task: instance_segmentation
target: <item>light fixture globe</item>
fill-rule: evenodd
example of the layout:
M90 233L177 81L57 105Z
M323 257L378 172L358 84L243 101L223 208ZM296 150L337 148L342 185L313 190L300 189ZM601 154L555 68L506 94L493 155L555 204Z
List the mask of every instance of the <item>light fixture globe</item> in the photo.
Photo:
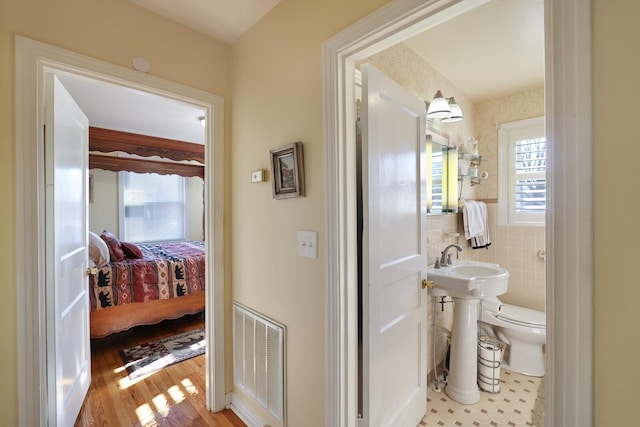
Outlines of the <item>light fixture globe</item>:
M429 104L427 111L427 118L432 120L435 119L441 119L450 116L451 112L450 106L448 101L443 96L440 90L438 90L432 100Z
M463 116L461 108L455 101L454 97L450 97L448 102L450 110L450 115L441 119L442 122L456 122L462 120Z

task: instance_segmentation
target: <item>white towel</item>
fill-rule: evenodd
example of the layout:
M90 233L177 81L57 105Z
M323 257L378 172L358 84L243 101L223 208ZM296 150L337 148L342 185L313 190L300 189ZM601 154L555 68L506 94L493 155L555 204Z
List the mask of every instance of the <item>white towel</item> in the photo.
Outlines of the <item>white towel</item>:
M464 220L465 236L467 240L480 235L483 234L484 228L484 221L482 217L480 206L479 202L471 200L465 202L463 209Z
M483 202L471 201L465 201L463 209L463 220L465 232L465 237L467 240L471 240L472 249L486 248L491 244L490 240L486 204Z

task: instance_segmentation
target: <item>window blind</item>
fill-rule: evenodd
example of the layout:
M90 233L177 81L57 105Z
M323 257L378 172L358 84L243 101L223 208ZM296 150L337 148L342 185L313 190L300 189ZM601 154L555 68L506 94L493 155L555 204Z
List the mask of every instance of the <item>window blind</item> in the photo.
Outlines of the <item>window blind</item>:
M517 212L524 213L536 213L544 212L546 208L546 167L547 159L546 155L547 151L545 138L535 138L516 141L515 148L515 208Z
M141 174L130 172L121 172L123 199L123 209L121 213L124 228L121 232L123 240L134 242L146 242L180 240L185 239L185 178L176 175Z

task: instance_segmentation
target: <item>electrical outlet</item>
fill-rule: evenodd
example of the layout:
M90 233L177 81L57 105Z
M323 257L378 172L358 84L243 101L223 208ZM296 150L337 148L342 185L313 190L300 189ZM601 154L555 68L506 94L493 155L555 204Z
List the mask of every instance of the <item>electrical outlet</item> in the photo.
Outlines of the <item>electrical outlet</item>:
M318 258L317 239L317 232L309 231L298 231L298 252L299 256L313 258Z

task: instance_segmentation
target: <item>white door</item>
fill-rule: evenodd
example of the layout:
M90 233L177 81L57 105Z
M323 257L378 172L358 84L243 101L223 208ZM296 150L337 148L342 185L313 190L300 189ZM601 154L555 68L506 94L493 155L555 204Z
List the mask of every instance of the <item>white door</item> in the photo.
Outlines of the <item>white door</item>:
M426 343L427 331L426 292L421 285L427 262L426 254L425 155L425 103L371 66L362 65L363 101L363 178L363 325L364 339L363 363L364 411L365 425L374 426L415 427L426 413L427 347Z
M49 402L49 424L61 427L73 426L81 407L91 381L89 325L89 302L87 274L88 252L87 248L88 234L87 190L88 186L88 120L54 74L49 74L46 79L45 124L45 141L46 275L47 378Z

